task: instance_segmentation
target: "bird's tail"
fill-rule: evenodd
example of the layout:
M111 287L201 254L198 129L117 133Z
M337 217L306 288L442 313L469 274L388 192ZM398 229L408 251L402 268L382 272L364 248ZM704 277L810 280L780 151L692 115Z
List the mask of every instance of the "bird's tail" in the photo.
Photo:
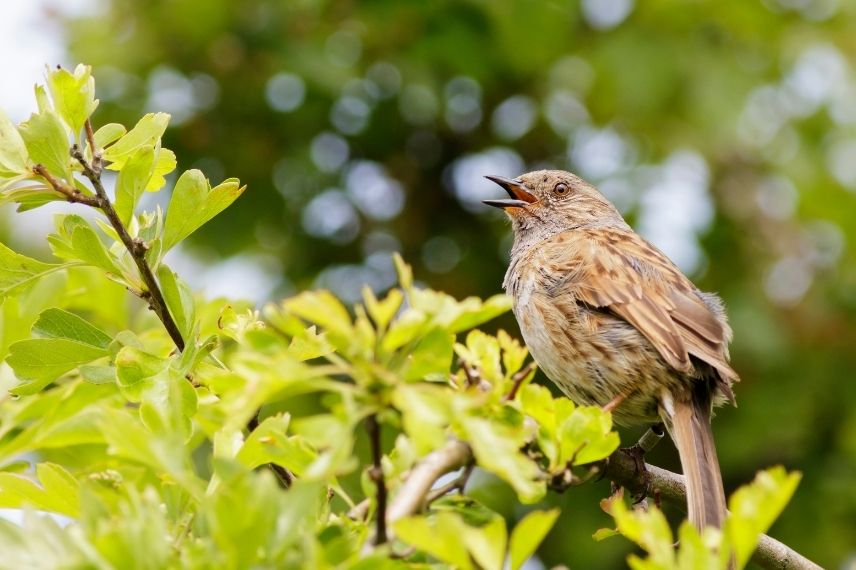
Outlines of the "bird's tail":
M721 528L727 513L724 490L711 427L711 404L710 395L700 394L698 390L689 400L673 401L669 411L672 437L678 450L686 483L689 521L700 530L706 526Z

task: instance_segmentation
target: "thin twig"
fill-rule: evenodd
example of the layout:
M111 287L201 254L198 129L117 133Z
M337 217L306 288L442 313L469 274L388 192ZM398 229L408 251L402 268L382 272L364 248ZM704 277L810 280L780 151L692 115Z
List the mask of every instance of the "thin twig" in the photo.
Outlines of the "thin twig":
M96 193L99 202L96 207L101 209L127 249L135 263L142 279L150 296L149 303L151 308L162 322L172 340L181 352L185 349L185 342L177 326L170 313L158 283L146 259L145 255L148 248L142 240L132 238L118 216L106 192L101 180L100 164L97 170L88 162L78 146L74 145L72 155L82 166L84 175L89 179ZM92 130L91 123L87 120L87 135ZM52 182L48 180L59 191L65 193ZM94 146L94 134L90 144ZM98 152L93 149L93 156Z
M96 208L101 208L101 200L97 197L87 195L54 176L41 164L36 164L32 169L34 173L44 178L55 191L64 195L69 202L74 203L79 203Z
M462 472L451 481L437 488L432 489L426 497L425 504L428 505L448 494L454 491L458 491L459 493L463 493L467 483L474 469L475 464L471 462L464 467Z
M370 440L373 464L369 471L369 475L376 485L377 491L377 495L376 530L374 540L375 545L383 544L388 541L387 530L387 490L382 468L381 430L375 414L366 417L366 426Z
M535 366L535 362L529 362L527 365L512 376L512 386L510 390L503 399L505 401L513 401L519 389L526 377L531 373Z

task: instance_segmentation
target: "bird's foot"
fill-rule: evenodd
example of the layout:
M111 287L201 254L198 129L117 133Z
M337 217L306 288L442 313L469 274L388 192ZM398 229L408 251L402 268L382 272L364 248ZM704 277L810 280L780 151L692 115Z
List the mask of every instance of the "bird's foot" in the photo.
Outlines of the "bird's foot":
M648 429L643 435L637 443L629 447L621 449L621 452L627 455L633 459L635 465L636 477L639 483L633 494L634 505L641 505L651 493L651 477L646 467L644 459L645 454L655 447L663 437L664 431L662 424L657 424Z

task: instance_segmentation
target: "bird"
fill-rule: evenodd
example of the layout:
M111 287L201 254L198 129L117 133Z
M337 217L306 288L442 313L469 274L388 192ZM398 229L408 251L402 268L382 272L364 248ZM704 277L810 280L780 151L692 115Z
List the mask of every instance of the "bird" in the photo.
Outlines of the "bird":
M508 192L510 199L484 200L485 204L503 209L510 219L514 237L503 287L512 298L512 307L522 335L536 363L567 397L579 405L596 405L610 411L616 424L627 426L663 424L676 445L687 484L688 520L700 530L707 526L721 527L727 514L724 490L711 427L712 407L735 402L732 386L740 378L731 366L728 347L733 335L721 299L715 294L700 291L665 254L635 232L612 203L592 185L572 173L559 170L539 170L513 178L485 176Z

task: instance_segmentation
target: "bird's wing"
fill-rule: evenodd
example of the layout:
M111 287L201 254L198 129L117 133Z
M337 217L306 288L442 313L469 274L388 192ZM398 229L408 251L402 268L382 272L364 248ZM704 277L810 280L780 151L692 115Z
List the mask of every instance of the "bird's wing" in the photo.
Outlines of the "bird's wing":
M688 373L692 368L690 354L718 370L724 380L735 381L739 378L728 363L727 344L730 338L730 328L704 301L694 286L664 254L636 234L628 230L599 228L591 230L575 230L558 235L540 248L539 257L546 263L553 263L563 277L554 286L559 289L567 288L579 302L608 310L630 323L650 341L668 363L677 370Z

